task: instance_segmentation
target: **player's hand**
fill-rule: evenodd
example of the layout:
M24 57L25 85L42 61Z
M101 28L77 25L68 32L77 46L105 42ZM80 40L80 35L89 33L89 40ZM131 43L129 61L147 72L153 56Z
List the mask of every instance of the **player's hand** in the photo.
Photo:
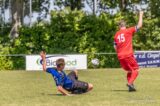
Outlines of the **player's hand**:
M40 54L41 57L44 58L46 57L46 53L43 51L41 51Z
M68 94L65 96L75 96L72 94Z
M66 96L74 96L74 94L68 93L67 92Z
M142 15L145 13L142 11L140 11L139 14Z

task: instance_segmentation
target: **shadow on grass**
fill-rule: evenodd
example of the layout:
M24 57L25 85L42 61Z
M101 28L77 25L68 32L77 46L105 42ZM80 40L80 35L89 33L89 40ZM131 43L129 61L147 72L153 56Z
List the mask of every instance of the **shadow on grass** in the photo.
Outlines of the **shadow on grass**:
M41 95L42 95L45 96L43 95L54 96L65 96L62 94L49 94L41 93Z
M110 91L117 92L128 92L128 90L112 90Z
M49 96L65 96L62 94L46 94Z

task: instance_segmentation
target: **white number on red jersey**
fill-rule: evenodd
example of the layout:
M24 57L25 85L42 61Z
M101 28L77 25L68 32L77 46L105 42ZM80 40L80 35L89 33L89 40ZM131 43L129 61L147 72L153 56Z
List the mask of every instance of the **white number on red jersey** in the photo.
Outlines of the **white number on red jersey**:
M119 43L124 42L125 42L125 39L124 34L120 34L120 36L119 34L117 38L119 41Z

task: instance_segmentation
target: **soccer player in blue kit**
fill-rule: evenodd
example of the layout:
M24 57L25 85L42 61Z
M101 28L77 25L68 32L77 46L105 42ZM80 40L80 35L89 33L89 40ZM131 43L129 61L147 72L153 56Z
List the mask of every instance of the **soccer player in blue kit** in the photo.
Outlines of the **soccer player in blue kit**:
M71 96L69 95L76 94L81 94L89 91L93 89L93 85L89 83L81 81L78 80L78 72L79 71L75 70L71 72L67 75L66 75L64 71L65 63L64 59L62 58L57 59L56 62L56 68L47 68L46 65L46 53L43 51L41 51L40 55L42 59L42 61L43 71L47 72L51 74L52 74L53 77L55 81L58 91L62 93L64 95Z

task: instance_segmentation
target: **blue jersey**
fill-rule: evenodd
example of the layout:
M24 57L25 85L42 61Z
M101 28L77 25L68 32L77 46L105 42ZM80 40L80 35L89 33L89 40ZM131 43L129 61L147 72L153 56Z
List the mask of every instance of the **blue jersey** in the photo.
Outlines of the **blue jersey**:
M52 68L47 68L47 72L51 74L52 74L53 77L56 83L56 86L61 86L66 89L72 89L73 81L68 77L67 76L64 71L59 71L59 73L56 69Z

